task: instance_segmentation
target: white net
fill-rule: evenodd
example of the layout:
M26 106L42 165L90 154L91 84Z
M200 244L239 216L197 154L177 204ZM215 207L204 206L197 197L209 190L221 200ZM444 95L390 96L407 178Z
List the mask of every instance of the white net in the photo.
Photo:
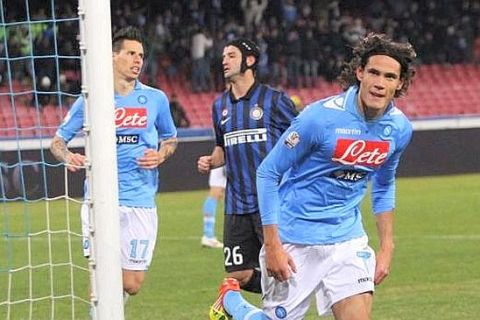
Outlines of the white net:
M2 237L0 241L0 319L84 319L88 317L88 273L87 262L82 256L79 214L82 175L67 175L63 165L54 160L49 151L50 140L72 101L78 96L80 88L80 62L77 37L79 26L76 3L71 1L12 1L0 0L0 192L0 228Z

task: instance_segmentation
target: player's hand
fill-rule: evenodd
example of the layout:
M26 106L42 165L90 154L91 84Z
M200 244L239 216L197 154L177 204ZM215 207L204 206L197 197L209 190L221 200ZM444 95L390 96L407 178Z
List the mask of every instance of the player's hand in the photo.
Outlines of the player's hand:
M284 250L283 246L280 243L269 247L265 247L265 259L268 276L274 277L277 280L281 282L286 281L291 277L292 273L296 273L296 266L292 257Z
M390 272L390 268L393 255L393 248L392 250L388 249L380 249L376 254L376 263L374 281L374 285L378 285L388 276Z
M73 153L69 151L68 152L65 158L65 162L68 170L72 172L76 172L80 170L85 166L85 162L86 158L85 155L84 155L77 153Z
M153 149L145 149L143 157L137 158L137 163L141 168L146 169L154 169L164 162L165 159L162 159L157 151Z
M210 171L212 163L212 156L203 156L199 158L197 162L197 168L199 172L203 174L207 174Z

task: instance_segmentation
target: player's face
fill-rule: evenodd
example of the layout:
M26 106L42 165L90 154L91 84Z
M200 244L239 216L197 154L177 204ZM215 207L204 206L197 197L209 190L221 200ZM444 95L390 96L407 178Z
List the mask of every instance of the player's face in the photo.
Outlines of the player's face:
M369 114L366 116L380 116L394 97L396 90L401 89L403 82L400 78L401 66L399 62L390 56L382 55L374 55L369 58L365 67L357 69L356 74L357 78L360 82L359 99L359 105Z
M144 54L143 46L140 42L133 40L124 40L121 48L119 52L114 52L113 54L114 72L121 77L127 80L136 80L139 76L141 72L143 64Z
M241 52L237 47L233 46L228 46L224 48L222 57L222 61L224 76L225 79L230 79L235 76L241 74L241 68L242 56Z

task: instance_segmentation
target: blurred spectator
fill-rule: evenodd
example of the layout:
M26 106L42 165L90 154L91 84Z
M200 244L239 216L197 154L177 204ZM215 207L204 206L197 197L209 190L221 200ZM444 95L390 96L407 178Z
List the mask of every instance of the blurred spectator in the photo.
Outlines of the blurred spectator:
M308 29L302 42L302 50L301 54L303 69L303 78L304 80L303 85L307 87L311 87L315 86L315 82L318 76L319 61L317 59L319 53L321 49L317 40L313 35L313 31L310 29Z
M183 107L178 100L176 95L175 93L171 95L170 102L170 108L172 116L174 123L177 128L186 128L190 127L190 120L189 120Z
M241 7L243 11L244 15L244 24L248 30L255 30L255 27L258 27L263 17L263 14L268 4L268 0L241 0Z
M285 50L287 57L287 87L292 87L297 88L299 81L301 66L301 62L302 44L297 30L293 29L288 33Z
M112 4L112 30L130 24L140 26L150 38L151 48L146 49L149 83L156 85L157 75L162 72L166 73L168 81L182 81L189 78L193 92L221 90L223 86L219 62L211 57L219 57L218 50L224 42L239 37L249 37L256 40L267 53L261 56L268 58L260 62L258 75L274 86L284 86L315 85L315 80L321 77L330 82L337 77L342 61L350 55L351 47L368 32L381 32L400 39L409 40L417 49L419 62L426 64L447 63L479 63L478 45L474 42L479 38L480 20L480 2L476 0L451 1L383 0L360 1L356 0L254 0L227 1L215 0L173 1L115 0ZM20 3L15 5L4 4L8 9L5 16L6 27L0 30L0 54L5 57L7 48L9 58L29 57L32 53L38 56L32 59L11 59L9 67L12 78L21 82L34 72L41 78L46 74L51 80L51 90L57 89L56 73L51 73L51 58L41 57L46 55L55 54L65 57L78 56L78 25L75 2L70 0L60 1L54 9L34 4L30 9L31 25L16 22L27 21L25 5ZM78 64L66 63L67 57L58 60L60 74L72 71L79 72ZM7 70L5 63L0 61L0 73L5 77ZM54 24L48 20L55 18L66 19ZM79 84L67 86L79 88Z
M208 35L204 28L199 28L192 37L191 46L192 70L191 78L192 90L193 92L208 91L210 90L210 80L209 75L210 63L208 55L206 54L207 50L213 46L213 41Z

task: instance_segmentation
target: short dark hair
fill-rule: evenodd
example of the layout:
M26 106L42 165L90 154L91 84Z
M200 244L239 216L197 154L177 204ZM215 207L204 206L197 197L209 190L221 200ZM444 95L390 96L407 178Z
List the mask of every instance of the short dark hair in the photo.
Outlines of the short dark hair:
M128 26L120 29L116 32L114 34L112 38L112 48L113 52L118 52L121 50L122 46L124 40L132 40L140 42L143 46L143 41L144 41L142 32L137 28L132 26Z
M245 72L247 68L252 68L250 69L255 70L260 56L260 49L256 43L246 38L239 38L231 41L226 44L226 46L233 46L239 49L242 55L241 72ZM255 56L255 63L251 66L246 66L246 58L249 56Z
M353 50L353 57L349 62L344 64L343 69L338 79L342 88L346 90L353 85L359 85L360 81L356 78L356 69L365 67L370 57L374 55L386 55L398 61L401 67L400 79L404 81L402 88L395 92L395 97L398 97L406 93L411 82L415 74L415 70L413 64L416 57L416 53L412 45L408 42L395 42L385 34L369 33Z

